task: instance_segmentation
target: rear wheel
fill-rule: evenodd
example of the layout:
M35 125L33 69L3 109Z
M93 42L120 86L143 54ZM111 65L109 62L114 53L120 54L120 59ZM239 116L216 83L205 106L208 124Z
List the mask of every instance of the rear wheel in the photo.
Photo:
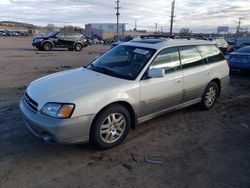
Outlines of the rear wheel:
M202 98L202 100L201 104L203 108L203 109L207 110L211 109L214 105L217 99L219 91L218 89L218 85L214 82L210 82L212 83L209 83L206 89Z
M120 144L126 137L128 134L131 124L131 120L130 115L126 108L122 106L118 105L113 105L105 109L100 113L95 121L91 127L90 138L91 143L100 148L105 149L111 148L116 146Z
M50 51L52 48L52 44L49 42L45 42L43 45L43 49L46 51Z
M77 51L81 51L83 47L84 46L80 43L76 43L74 47L75 50Z

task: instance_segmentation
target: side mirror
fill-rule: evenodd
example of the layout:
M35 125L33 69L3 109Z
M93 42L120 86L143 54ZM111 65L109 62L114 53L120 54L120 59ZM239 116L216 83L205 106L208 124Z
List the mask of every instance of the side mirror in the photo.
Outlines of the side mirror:
M153 68L148 71L148 76L151 78L160 78L165 76L165 70L161 68Z

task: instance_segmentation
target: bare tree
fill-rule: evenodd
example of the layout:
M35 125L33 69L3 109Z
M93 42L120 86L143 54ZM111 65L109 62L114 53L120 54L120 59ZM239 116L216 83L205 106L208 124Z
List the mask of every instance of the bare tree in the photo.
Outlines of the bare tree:
M65 26L60 29L61 31L68 32L72 32L83 33L83 28L82 28L78 26L72 26L68 25L70 26Z
M45 27L46 29L46 30L50 32L55 31L55 27L56 28L54 24L49 24Z
M191 34L193 32L188 28L181 28L179 32L179 34L183 36L187 36Z

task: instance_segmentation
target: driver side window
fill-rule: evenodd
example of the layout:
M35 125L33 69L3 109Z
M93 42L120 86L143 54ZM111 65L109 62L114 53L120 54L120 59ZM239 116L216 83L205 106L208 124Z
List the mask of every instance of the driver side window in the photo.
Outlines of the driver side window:
M161 68L165 70L165 73L168 73L176 71L181 69L180 60L178 50L177 48L169 48L160 52L150 66L150 69L155 68Z
M59 33L55 36L59 39L64 39L64 33Z

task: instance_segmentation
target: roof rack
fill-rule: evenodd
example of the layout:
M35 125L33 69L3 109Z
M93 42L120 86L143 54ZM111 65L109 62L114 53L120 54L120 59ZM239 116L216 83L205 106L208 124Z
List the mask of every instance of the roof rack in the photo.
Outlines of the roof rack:
M143 35L139 37L142 39L159 39L163 38L170 39L174 39L174 36L168 35Z

